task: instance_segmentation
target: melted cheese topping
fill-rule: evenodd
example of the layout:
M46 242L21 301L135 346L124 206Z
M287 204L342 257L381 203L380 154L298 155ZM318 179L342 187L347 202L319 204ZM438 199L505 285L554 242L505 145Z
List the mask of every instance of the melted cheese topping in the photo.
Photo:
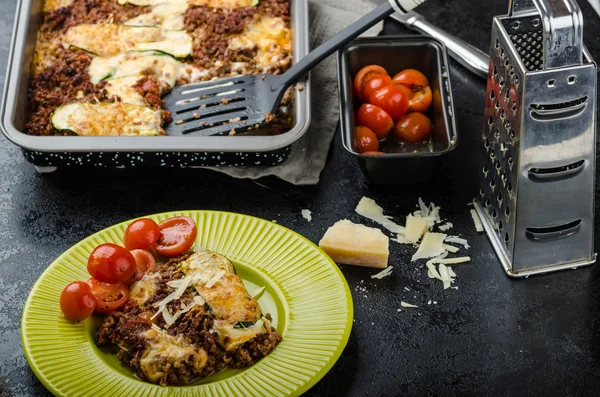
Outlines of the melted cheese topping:
M219 342L228 352L236 349L243 344L255 338L257 335L267 333L269 325L267 318L262 318L257 321L251 326L244 328L236 328L225 321L216 321L213 325L212 330L216 332L219 336Z
M156 27L128 26L127 25L108 24L87 24L75 26L68 29L63 38L63 45L67 47L73 46L98 56L110 56L131 50L136 51L146 51L155 50L167 53L177 57L184 57L190 55L192 51L192 38L186 31L174 31L166 30Z
M253 338L258 334L268 332L263 322L260 307L257 301L249 295L242 281L234 272L233 266L227 258L214 252L205 251L192 254L188 259L180 264L180 268L186 275L192 277L195 289L209 306L216 319L214 329L219 335L219 342L228 351L235 349L240 345ZM234 328L238 322L251 322L255 325L243 328Z
M161 118L160 113L149 108L120 102L106 103L77 102L61 106L52 115L52 123L58 130L70 130L81 136L151 136L164 134L161 125Z
M139 79L139 77L126 77L124 78L117 78L109 80L106 89L110 96L118 96L124 104L125 103L141 106L145 106L146 103L144 99L133 87Z
M156 293L158 280L160 279L160 273L152 273L150 274L145 274L142 279L134 283L130 288L130 300L136 301L138 305L142 305L146 302Z
M43 11L44 13L48 13L56 9L68 6L74 1L72 0L48 0L44 1L44 6Z
M247 27L245 32L233 38L229 42L229 48L233 50L244 49L256 49L257 53L255 60L260 71L264 74L274 67L279 66L286 67L291 61L291 30L287 28L284 21L280 18L262 17L259 21L251 24Z
M184 15L188 8L188 5L184 3L175 3L173 4L159 4L154 7L151 12L144 14L138 16L125 22L125 25L132 26L155 26L170 30L184 30Z
M156 383L167 374L162 370L166 367L180 365L185 361L191 362L195 371L200 372L206 364L208 357L206 351L191 344L185 336L179 335L175 337L168 334L164 331L152 328L142 334L147 342L146 346L140 359L139 360L140 368L146 377L152 382Z
M117 0L120 5L129 4L140 6L152 6L162 4L167 4L171 5L176 4L178 5L183 4L191 6L204 6L214 8L230 8L228 9L236 8L253 6L257 5L259 0Z
M157 81L171 88L175 86L177 79L184 78L190 82L194 82L205 78L209 72L181 62L167 55L157 55L150 53L127 53L109 57L94 57L88 68L88 73L92 82L96 84L107 78L111 79L137 76L138 79L144 76L152 77Z

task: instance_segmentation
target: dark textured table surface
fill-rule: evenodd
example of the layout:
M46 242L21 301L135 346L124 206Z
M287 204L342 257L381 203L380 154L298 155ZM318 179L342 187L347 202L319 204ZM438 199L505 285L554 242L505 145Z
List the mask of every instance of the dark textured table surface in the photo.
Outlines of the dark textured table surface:
M452 77L460 142L457 149L446 157L434 182L420 187L369 187L363 182L354 159L345 153L336 135L320 184L313 187L295 187L269 177L257 183L200 170L161 170L155 173L136 170L64 170L42 177L23 159L20 150L0 137L0 397L49 395L29 368L20 344L19 324L23 305L34 281L59 254L89 234L116 223L145 214L182 209L214 209L239 212L277 221L317 243L327 227L342 218L359 219L353 210L362 195L370 196L399 219L412 210L419 196L442 206L442 216L455 224L453 231L469 239L472 262L456 269L458 290L442 290L440 283L431 281L422 266L409 263L412 249L392 243L390 261L396 269L391 277L371 281L372 269L346 267L342 268L354 297L355 321L348 345L333 369L306 394L313 396L478 395L597 395L600 387L600 286L597 266L520 280L510 280L503 272L486 237L475 233L466 204L478 193L473 149L482 124L484 82L453 63ZM506 0L431 0L420 9L431 22L487 51L492 16L506 12ZM16 0L1 0L0 23L0 70L4 78ZM600 59L600 21L585 0L579 0L585 16L585 42L596 59ZM419 309L398 311L401 299L419 305ZM300 216L304 207L314 212L311 224Z

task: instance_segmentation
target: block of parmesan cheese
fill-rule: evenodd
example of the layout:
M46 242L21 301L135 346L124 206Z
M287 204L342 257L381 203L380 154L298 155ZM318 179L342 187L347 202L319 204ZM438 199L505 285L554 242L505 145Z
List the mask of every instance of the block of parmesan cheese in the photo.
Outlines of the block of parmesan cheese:
M380 268L387 268L389 252L389 238L382 233L379 229L372 228L359 224L355 224L348 220L341 220L328 229L319 243L320 248L328 254L332 260L339 264L344 264Z

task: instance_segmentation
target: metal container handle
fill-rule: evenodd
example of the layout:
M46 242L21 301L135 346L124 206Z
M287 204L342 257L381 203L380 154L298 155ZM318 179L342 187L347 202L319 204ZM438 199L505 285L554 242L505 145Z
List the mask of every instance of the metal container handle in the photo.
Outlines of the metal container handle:
M543 70L575 65L581 65L583 60L583 16L580 8L575 0L509 0L509 18L521 14L526 14L537 9L543 26L544 42L544 55Z

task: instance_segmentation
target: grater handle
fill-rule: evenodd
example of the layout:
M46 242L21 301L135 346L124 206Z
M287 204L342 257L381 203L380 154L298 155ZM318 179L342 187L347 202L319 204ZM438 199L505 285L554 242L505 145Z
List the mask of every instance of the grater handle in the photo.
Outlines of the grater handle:
M520 14L527 14L537 9L543 27L544 41L544 59L543 70L582 64L583 58L583 19L581 9L575 0L509 0L509 17L516 16Z

